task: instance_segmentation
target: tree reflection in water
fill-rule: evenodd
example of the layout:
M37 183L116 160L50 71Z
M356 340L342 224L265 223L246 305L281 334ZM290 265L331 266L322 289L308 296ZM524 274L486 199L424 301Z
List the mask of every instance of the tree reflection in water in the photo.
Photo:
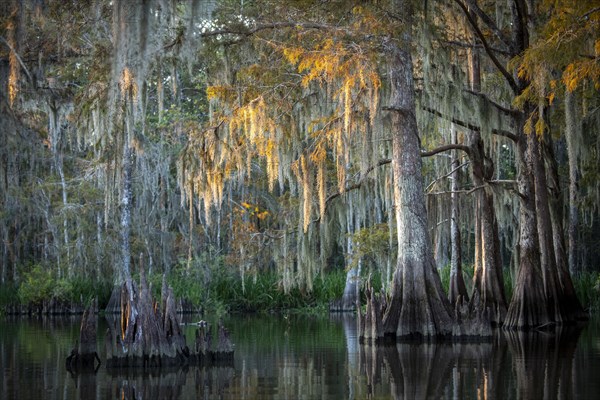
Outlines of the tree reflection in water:
M461 343L446 343L396 344L389 347L359 345L355 315L339 314L332 317L260 315L230 317L226 322L231 329L236 345L236 357L231 367L219 369L195 367L136 372L111 369L102 364L97 372L70 376L65 369L65 359L79 333L79 319L0 319L0 399L119 399L256 398L289 399L293 398L346 399L387 398L406 399L440 398L447 399L508 399L599 398L600 382L596 377L600 364L600 321L590 322L583 332L577 328L528 333L497 330L492 341L483 344ZM105 343L101 333L97 343ZM189 327L188 336L193 335L193 327ZM102 326L99 332L105 332L107 326Z
M186 398L195 398L199 396L203 398L212 398L222 396L223 392L233 381L234 371L233 367L219 367L201 368L195 367L190 369L184 368L176 368L168 372L162 371L151 372L145 371L134 372L112 371L108 374L110 380L111 392L114 396L113 398L132 400L137 399L164 400L170 400ZM188 393L184 393L185 390L192 390Z
M573 383L573 362L578 339L583 329L579 327L572 326L557 328L550 331L523 332L519 331L510 331L504 332L512 355L516 377L518 398L527 399L567 399L575 397Z
M544 332L497 331L492 342L482 343L399 343L389 346L359 345L359 374L366 377L366 398L376 398L386 394L396 399L425 399L434 398L457 399L483 399L487 400L511 398L528 399L567 399L575 397L573 386L573 361L581 328L567 327Z

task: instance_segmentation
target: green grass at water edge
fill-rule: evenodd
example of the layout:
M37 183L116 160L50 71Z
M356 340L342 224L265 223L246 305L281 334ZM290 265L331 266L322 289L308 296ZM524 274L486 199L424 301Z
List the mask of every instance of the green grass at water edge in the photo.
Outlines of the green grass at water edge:
M319 275L313 282L312 291L297 287L291 289L289 293L285 293L279 277L274 272L260 273L255 276L246 277L243 283L241 277L223 277L215 282L211 282L211 298L215 301L225 305L230 311L243 312L253 312L291 310L303 310L308 312L318 309L325 310L330 302L337 297L340 297L343 292L345 280L345 274L342 270Z
M573 284L578 297L584 309L589 310L591 314L596 314L600 313L600 273L595 271L593 272L582 272L581 274L573 276Z
M296 287L285 293L280 277L275 272L262 272L242 278L236 270L222 268L213 268L203 271L193 270L189 271L181 268L173 270L166 278L173 289L175 296L189 300L195 308L201 310L223 312L267 312L289 310L294 310L309 313L327 310L329 302L343 294L345 280L345 272L340 270L323 273L316 277L311 290ZM154 275L151 279L154 295L159 296L159 290L162 277Z
M36 306L51 300L67 304L79 304L86 306L90 304L93 298L98 298L99 308L107 304L113 284L109 282L91 280L85 277L78 276L63 278L57 278L50 270L39 265L33 265L23 271L21 282L17 285L10 283L0 287L0 310L10 305Z
M13 303L17 297L18 293L18 286L11 283L0 285L0 315L5 308L5 307Z

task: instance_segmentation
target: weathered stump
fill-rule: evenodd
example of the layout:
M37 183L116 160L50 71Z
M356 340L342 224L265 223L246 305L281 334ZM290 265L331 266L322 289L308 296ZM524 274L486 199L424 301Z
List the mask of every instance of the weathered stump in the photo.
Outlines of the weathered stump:
M213 365L217 362L222 363L230 363L233 359L233 348L227 332L223 327L219 328L219 345L216 351L210 351L211 340L208 326L201 326L197 333L193 352L189 351L177 313L177 303L172 290L167 284L163 275L162 293L160 305L152 300L143 269L141 267L139 289L132 282L123 284L120 299L120 318L109 321L106 343L106 367L119 368L139 367L144 368L193 365Z
M143 266L140 271L140 278L139 291L132 282L123 284L121 291L120 310L120 317L117 323L110 324L106 345L108 367L157 367L165 365L176 365L185 364L185 339L181 337L181 333L175 313L174 302L168 298L168 289L165 297L163 297L164 310L159 310L152 299L145 275Z
M97 326L95 310L97 309L97 300L94 300L90 306L84 311L81 322L79 339L71 353L66 359L66 367L68 371L96 370L95 360L98 360L98 366L102 363L97 353L96 344L96 330Z
M218 343L217 348L215 354L215 360L222 361L233 360L234 347L230 339L229 333L227 329L221 324L219 324L218 331Z
M359 335L361 343L382 343L385 339L385 334L383 326L383 314L387 304L386 297L384 293L379 294L375 293L369 281L366 290L367 302L366 307L366 311L363 315L359 309Z
M196 331L195 348L195 352L199 354L205 355L209 352L211 347L212 337L208 324L204 321L201 321L198 323L199 327Z

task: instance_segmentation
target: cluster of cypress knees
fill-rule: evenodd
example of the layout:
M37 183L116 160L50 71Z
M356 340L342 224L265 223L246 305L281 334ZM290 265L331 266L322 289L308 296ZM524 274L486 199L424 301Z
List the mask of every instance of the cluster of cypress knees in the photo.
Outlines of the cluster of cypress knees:
M108 327L105 340L105 362L107 368L154 368L178 366L227 366L233 363L234 348L227 329L219 322L217 329L217 341L213 344L213 333L210 325L204 321L193 323L196 327L195 339L192 348L188 347L177 312L175 298L171 289L163 277L162 290L162 300L160 304L153 300L143 271L140 277L139 290L133 282L123 284L120 289L120 302L118 316L107 313ZM66 361L68 371L97 370L102 363L97 348L97 304L95 300L83 313L79 338Z

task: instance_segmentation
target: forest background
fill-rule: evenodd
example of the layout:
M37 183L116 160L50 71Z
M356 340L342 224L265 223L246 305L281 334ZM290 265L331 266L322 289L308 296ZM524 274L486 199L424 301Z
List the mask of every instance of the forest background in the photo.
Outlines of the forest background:
M264 311L289 309L324 310L332 300L362 290L366 281L389 292L399 252L394 202L393 150L390 129L390 76L381 57L383 38L401 36L409 29L428 230L436 266L449 296L462 277L468 296L473 294L472 284L489 268L500 271L505 307L510 301L523 265L523 177L536 169L538 263L564 265L585 308L599 310L600 284L599 156L600 152L600 3L596 1L491 1L455 0L415 2L415 21L411 28L386 1L101 1L6 0L0 5L0 305L7 310L18 302L26 311L47 309L49 303L85 304L96 295L105 306L115 284L144 268L157 291L164 273L177 295L188 300L198 310ZM527 164L518 144L535 137L540 162ZM519 138L519 120L528 139Z

